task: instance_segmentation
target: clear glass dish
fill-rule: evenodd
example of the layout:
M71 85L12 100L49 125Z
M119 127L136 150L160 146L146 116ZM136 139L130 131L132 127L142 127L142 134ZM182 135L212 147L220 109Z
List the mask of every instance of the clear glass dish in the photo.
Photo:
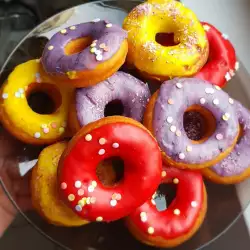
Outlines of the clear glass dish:
M86 3L60 13L45 21L26 36L15 49L6 61L1 70L0 81L2 83L15 66L30 59L36 58L40 58L44 46L48 39L57 31L70 25L91 20L98 17L102 19L107 19L114 23L121 24L127 13L136 5L141 1L124 1L102 1ZM2 179L1 183L10 199L16 207L29 222L46 237L64 249L75 250L123 250L134 249L139 250L154 249L140 243L133 238L124 226L122 221L106 224L98 224L94 223L78 228L61 228L50 225L43 219L34 212L25 213L17 206L15 198L11 194ZM200 249L209 244L216 239L233 225L242 214L244 210L250 202L250 195L244 192L249 182L247 181L238 185L224 186L206 182L208 194L208 211L207 216L202 226L196 235L186 243L176 248L178 250L187 250ZM19 168L22 174L35 164L38 155L42 148L24 144L11 137L3 128L0 128L0 147L6 150L1 150L0 157L3 167L3 171L10 167ZM250 88L248 85L250 79L242 64L235 77L229 83L225 90L234 98L240 100L246 107L250 108ZM18 163L14 165L8 165L7 162L14 159L18 159Z

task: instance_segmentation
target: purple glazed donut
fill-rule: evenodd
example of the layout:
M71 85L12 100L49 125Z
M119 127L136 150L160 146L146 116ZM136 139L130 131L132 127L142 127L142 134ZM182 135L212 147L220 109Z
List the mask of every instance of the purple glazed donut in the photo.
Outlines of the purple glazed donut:
M105 116L104 111L107 104L113 101L120 101L123 106L123 115L134 119L138 121L142 120L146 105L150 97L150 91L147 84L146 84L129 74L121 72L117 72L109 78L102 82L92 87L77 89L76 92L76 112L78 120L81 127L89 123L100 119Z
M77 87L94 85L110 76L119 69L122 64L124 63L127 52L127 32L117 25L98 19L96 19L91 22L78 24L64 29L54 35L47 44L42 55L41 61L46 72L58 77L64 77L73 80L80 79L79 81L73 82ZM73 42L77 41L77 39L85 39L85 44L80 52L66 53L66 46ZM107 67L104 62L109 62Z
M237 117L238 117L238 121L241 127L241 135L239 139L232 152L223 160L211 168L203 170L204 176L209 178L213 181L224 184L230 184L237 183L245 179L250 176L250 112L245 108L238 102L234 101L235 108Z
M193 78L185 78L179 79L178 78L164 82L161 86L159 92L151 100L155 98L153 105L151 121L151 129L156 138L163 153L163 158L167 164L182 168L198 169L208 167L213 165L227 156L231 151L236 142L239 130L238 120L235 113L233 105L231 103L231 98L217 86L213 86L208 82ZM193 111L197 111L203 114L208 113L212 115L208 118L212 120L207 120L207 125L214 119L214 130L202 141L201 139L199 142L189 139L184 128L183 116L186 111ZM148 108L145 117L148 117L149 112Z

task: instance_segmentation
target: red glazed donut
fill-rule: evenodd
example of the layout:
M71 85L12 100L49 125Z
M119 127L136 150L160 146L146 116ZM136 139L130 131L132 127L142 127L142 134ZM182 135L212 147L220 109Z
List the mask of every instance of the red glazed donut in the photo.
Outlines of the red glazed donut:
M207 35L209 43L209 54L208 61L199 72L194 76L196 77L210 82L221 87L222 87L235 75L235 71L239 69L239 63L237 60L235 50L231 43L228 39L227 35L223 34L212 25L203 21L202 23Z
M135 209L146 201L155 191L161 180L161 171L162 165L161 154L157 143L150 133L138 122L129 118L116 116L112 116L97 121L84 126L69 143L68 147L65 151L60 161L59 168L59 182L60 188L59 192L62 198L69 207L82 218L87 218L91 221L111 221L116 220L128 215ZM109 159L112 157L120 157L124 162L124 176L122 180L110 187L104 186L97 176L96 171L97 165L105 159Z
M207 200L206 191L201 174L200 173L187 170L182 170L171 167L167 167L163 166L162 179L162 183L173 183L177 185L176 192L176 197L165 211L158 211L154 201L154 196L140 207L135 210L130 216L126 218L126 224L133 235L139 240L146 244L158 247L174 247L184 242L193 236L199 228L205 217L207 206Z

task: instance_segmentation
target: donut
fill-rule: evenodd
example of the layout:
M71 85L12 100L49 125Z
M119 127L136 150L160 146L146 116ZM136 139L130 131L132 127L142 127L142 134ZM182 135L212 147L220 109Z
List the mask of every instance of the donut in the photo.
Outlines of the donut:
M66 80L67 84L77 87L85 87L94 85L104 80L116 72L124 62L128 51L127 36L127 32L120 27L107 21L96 19L91 22L78 24L61 30L52 37L45 47L41 60L46 72L52 75Z
M112 103L116 104L121 103L123 108L121 115L129 117L141 122L144 114L147 103L151 95L148 85L129 74L121 72L117 72L109 78L96 85L92 87L84 88L80 88L76 90L75 98L75 102L71 110L70 115L69 121L73 131L78 131L81 127L86 125L91 122L93 122L102 118L105 117L105 108L108 104Z
M5 128L14 136L25 143L34 144L49 144L57 141L65 137L67 131L66 130L68 115L69 105L72 98L72 90L63 86L58 86L54 80L50 79L44 71L39 61L37 60L31 60L17 66L9 76L7 80L1 89L1 116L1 121ZM53 108L52 113L40 114L32 110L32 109L29 105L29 97L36 93L45 93L53 100Z
M197 73L207 61L209 49L207 37L203 27L193 12L187 8L180 2L171 0L163 1L148 1L139 5L132 10L125 19L123 24L123 28L128 31L128 45L129 47L127 59L127 64L131 67L137 68L145 77L162 81L175 77L180 77L191 76ZM172 44L162 45L163 42L157 41L158 36L163 37L159 40L164 40L164 36L168 38L172 37Z
M227 82L235 75L235 71L239 69L239 62L237 61L235 49L229 40L227 35L223 34L212 25L208 23L202 22L202 23L207 35L209 44L209 55L207 63L203 67L195 76L196 77L210 82L223 88Z
M61 201L58 194L57 181L57 172L59 160L63 152L67 146L67 142L61 142L53 145L49 146L42 151L39 156L38 161L36 165L32 170L31 187L32 200L33 206L37 212L51 224L59 226L64 226L68 227L81 226L88 223L79 217L69 208Z
M113 117L107 117L85 126L71 140L60 161L58 174L59 178L60 194L65 203L79 216L84 219L90 221L113 221L126 216L152 196L161 180L161 173L162 165L161 154L157 143L150 133L138 122L128 117L111 116ZM124 163L124 174L122 179L118 182L108 187L104 186L97 176L96 171L97 164L113 157L120 157Z
M225 159L218 163L214 166L210 168L204 169L202 170L202 174L207 178L214 182L221 184L235 184L240 182L244 180L250 176L250 112L245 108L238 102L231 99L231 101L235 106L236 112L241 129L241 132L238 138L238 141L233 150Z
M158 211L154 198L157 196L157 192L148 201L138 208L125 219L125 222L129 230L135 238L144 243L152 246L165 248L170 247L174 247L186 241L194 235L204 220L207 208L207 200L206 189L203 183L202 176L199 172L178 169L176 168L163 166L162 177L161 183L174 183L176 186L176 196L164 211Z
M159 89L151 98L146 110L144 117L144 124L152 133L155 137L163 153L163 159L166 164L181 168L200 169L213 166L227 156L233 149L237 141L237 138L240 130L234 107L231 103L231 98L217 86L212 85L206 81L194 78L175 78L175 79L164 82ZM204 129L204 133L201 138L193 140L189 139L183 125L183 115L188 112L197 112L205 119Z

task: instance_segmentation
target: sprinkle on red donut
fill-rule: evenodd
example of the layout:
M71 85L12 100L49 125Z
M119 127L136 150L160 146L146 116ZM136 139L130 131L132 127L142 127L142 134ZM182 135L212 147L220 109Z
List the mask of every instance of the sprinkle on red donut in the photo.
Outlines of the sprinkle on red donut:
M202 22L202 23L207 35L209 43L209 57L208 61L199 72L194 76L196 77L210 82L221 87L222 87L235 75L235 71L239 70L239 62L237 61L235 49L229 40L227 35L222 33L209 23Z
M61 161L59 175L59 186L61 195L68 205L81 217L91 221L111 221L119 219L126 216L139 206L143 204L155 191L161 180L161 170L162 166L161 159L161 154L156 141L146 129L136 125L138 123L130 119L125 117L125 121L133 121L130 124L126 122L108 123L91 129L92 124L85 126L76 136L71 142ZM120 157L124 162L124 175L123 179L111 187L104 186L97 176L96 171L97 165L102 161L113 157ZM98 120L110 121L114 117ZM124 120L124 117L119 119Z
M186 235L196 227L198 230L197 221L200 220L200 225L202 221L200 218L205 214L206 201L205 190L201 174L197 172L186 170L182 170L170 167L163 166L162 177L162 183L172 183L176 185L176 196L167 209L163 211L158 211L154 201L155 194L154 196L140 207L135 210L127 219L127 222L131 231L144 242L157 246L165 246L169 245L161 242L168 242L177 239ZM201 210L204 214L201 216Z

